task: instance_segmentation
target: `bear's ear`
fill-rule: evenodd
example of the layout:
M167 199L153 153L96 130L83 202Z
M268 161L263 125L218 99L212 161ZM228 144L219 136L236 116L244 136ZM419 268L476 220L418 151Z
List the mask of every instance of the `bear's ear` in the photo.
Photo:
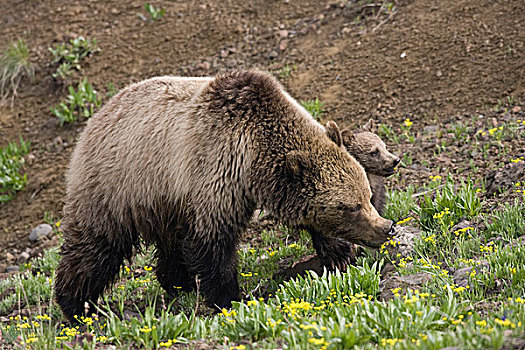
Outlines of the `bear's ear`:
M339 147L341 147L343 143L341 132L339 128L336 123L332 121L328 121L326 125L326 133L329 138Z
M304 171L310 168L310 159L306 152L293 150L289 152L286 156L286 161L285 159L287 173L291 176L294 177L300 176Z
M370 119L366 124L361 127L362 130L367 131L372 133L376 133L377 132L377 128L374 120L372 119Z
M349 129L345 129L341 132L343 144L346 146L347 146L351 145L355 138L355 135L353 131Z

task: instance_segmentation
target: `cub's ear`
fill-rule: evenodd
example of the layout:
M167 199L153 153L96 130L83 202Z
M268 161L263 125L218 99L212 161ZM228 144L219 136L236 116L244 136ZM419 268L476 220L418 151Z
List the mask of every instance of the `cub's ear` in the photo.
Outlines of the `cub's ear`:
M361 129L365 131L367 131L373 133L377 133L377 128L374 120L373 119L369 119L369 121L364 125L363 125Z
M290 176L295 177L300 176L304 171L311 167L311 162L309 157L306 152L293 150L286 155L285 164L286 171Z
M346 146L348 146L352 144L352 143L355 139L355 135L353 131L349 129L345 129L341 132L343 144Z
M339 147L341 147L343 143L343 139L341 133L341 132L337 124L333 121L328 121L326 125L326 133L329 138Z

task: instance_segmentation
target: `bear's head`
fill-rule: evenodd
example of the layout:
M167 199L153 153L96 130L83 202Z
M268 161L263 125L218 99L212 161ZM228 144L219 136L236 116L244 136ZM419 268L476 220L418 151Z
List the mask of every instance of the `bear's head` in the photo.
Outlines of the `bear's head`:
M304 222L300 225L311 231L318 232L324 236L341 238L361 245L375 248L379 247L394 234L393 221L382 218L370 202L371 192L366 174L362 166L352 157L348 153L342 144L342 136L336 124L330 121L326 129L327 135L334 142L328 141L328 147L315 148L311 152L299 151L291 151L286 155L287 172L302 184L301 195L304 199L303 216Z
M366 172L377 175L386 177L392 175L400 161L399 157L393 154L388 151L385 144L376 133L376 129L373 120L371 120L356 132L345 128L342 132L343 143L349 153L357 159L360 164L364 167Z

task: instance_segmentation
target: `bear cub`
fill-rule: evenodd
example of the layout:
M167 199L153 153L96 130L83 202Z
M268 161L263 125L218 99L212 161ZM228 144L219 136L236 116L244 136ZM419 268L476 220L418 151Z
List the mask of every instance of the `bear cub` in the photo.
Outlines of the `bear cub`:
M383 215L386 203L386 191L384 178L390 176L395 172L395 167L400 163L400 158L388 151L386 145L376 133L377 129L374 121L371 118L367 123L357 130L355 132L349 129L342 130L343 143L348 152L365 168L372 192L372 203L380 215Z

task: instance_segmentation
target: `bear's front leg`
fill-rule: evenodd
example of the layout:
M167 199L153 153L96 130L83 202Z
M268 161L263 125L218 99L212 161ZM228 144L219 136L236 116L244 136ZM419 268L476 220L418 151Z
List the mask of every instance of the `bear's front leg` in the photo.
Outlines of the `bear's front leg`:
M341 272L346 271L348 266L356 262L356 254L353 244L340 238L334 237L325 237L320 234L312 234L313 245L323 265L330 270L335 270L337 267Z
M217 239L196 239L192 242L187 242L184 251L184 258L193 274L197 275L200 281L199 286L199 290L205 298L206 302L210 307L227 308L231 308L231 302L240 300L240 295L239 286L237 278L237 264L236 243L232 236L221 232L213 237L222 237Z

